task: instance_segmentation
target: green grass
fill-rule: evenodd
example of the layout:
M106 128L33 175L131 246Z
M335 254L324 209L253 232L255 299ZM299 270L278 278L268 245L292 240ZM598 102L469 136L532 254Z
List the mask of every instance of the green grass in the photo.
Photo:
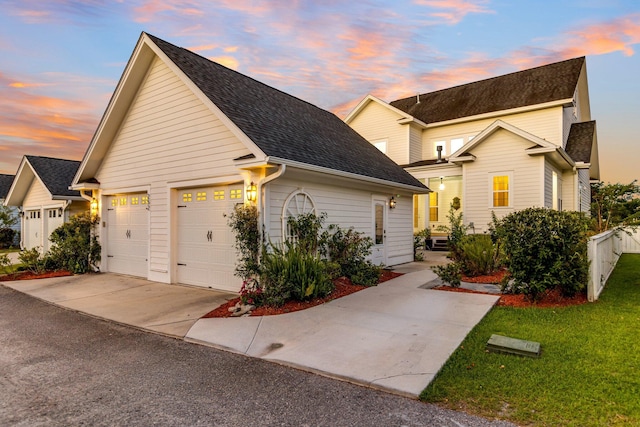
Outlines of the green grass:
M18 248L12 248L8 249L0 249L0 255L10 253L16 252L20 252L20 249Z
M454 409L460 409L487 417L504 419L519 424L543 426L640 426L640 254L625 254L620 259L599 300L585 305L562 308L526 308L496 307L477 325L451 357L434 380L421 394L421 399ZM485 345L492 333L539 342L542 346L542 356L537 359L485 352Z

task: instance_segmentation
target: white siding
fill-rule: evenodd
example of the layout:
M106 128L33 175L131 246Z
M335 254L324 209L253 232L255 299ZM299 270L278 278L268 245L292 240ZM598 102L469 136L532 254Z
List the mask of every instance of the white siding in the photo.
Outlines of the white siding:
M572 124L578 120L574 114L574 107L565 107L563 110L563 132L562 145L565 149L570 129Z
M561 192L562 198L562 210L575 211L579 210L579 208L576 196L577 191L577 175L571 170L567 170L569 171L565 171L561 174L562 184Z
M563 143L562 114L562 107L555 107L546 109L485 119L466 122L462 123L429 128L423 132L423 142L422 159L431 159L436 158L433 141L446 140L462 136L472 135L476 135L486 128L499 118L499 119L523 130L529 133L553 143L559 146Z
M158 280L169 281L170 226L169 221L170 203L169 199L170 191L168 182L178 180L184 181L239 174L233 165L232 159L248 154L248 150L232 133L179 79L163 62L156 58L104 160L96 176L104 191L144 186L149 189L150 201L150 270L159 272Z
M283 205L289 195L298 190L303 190L311 196L315 204L317 214L327 212L326 225L337 224L341 227L346 228L352 227L357 231L373 238L373 228L372 197L376 194L366 191L349 189L345 186L338 186L300 180L294 180L284 177L267 184L269 205L268 210L267 231L269 239L273 242L280 242L282 238L282 225ZM407 194L397 198L398 203L396 208L388 212L387 236L386 245L388 265L413 261L412 199L411 195Z
M541 205L543 198L542 192L543 188L540 184L544 170L544 158L540 156L530 156L524 151L531 146L531 142L505 130L500 129L473 149L472 153L477 157L475 161L463 164L464 190L462 201L464 208L464 223L474 222L476 232L486 231L491 219L492 210L499 217L518 210ZM496 208L492 207L489 178L494 174L511 174L512 178L510 185L510 207L504 207Z
M589 169L578 169L579 184L581 185L580 206L577 207L583 212L590 214L591 195L590 182Z
M371 142L383 140L387 140L387 156L399 164L406 164L410 162L409 147L409 138L407 125L399 125L396 121L402 117L376 102L371 101L349 124L350 126L366 139Z
M40 207L46 205L51 205L53 202L49 193L41 183L39 180L34 178L34 179L23 201L23 207L28 209L30 207Z
M422 129L418 128L417 126L409 125L409 140L410 148L409 163L413 163L422 160Z

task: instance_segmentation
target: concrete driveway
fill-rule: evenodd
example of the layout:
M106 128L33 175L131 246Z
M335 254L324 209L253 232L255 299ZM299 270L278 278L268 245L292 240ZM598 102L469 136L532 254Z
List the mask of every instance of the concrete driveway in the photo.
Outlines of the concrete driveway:
M379 285L307 310L275 316L207 319L200 317L237 295L198 288L158 283L132 277L106 273L26 281L5 282L1 284L60 306L109 320L259 358L415 398L432 380L442 366L471 330L498 300L499 296L449 292L425 289L425 285L436 278L435 274L423 264L412 263L399 268L407 274Z

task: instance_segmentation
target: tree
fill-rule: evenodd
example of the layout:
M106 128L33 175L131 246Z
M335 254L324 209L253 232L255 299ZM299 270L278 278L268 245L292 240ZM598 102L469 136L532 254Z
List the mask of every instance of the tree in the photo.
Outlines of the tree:
M0 228L10 228L18 222L18 217L12 209L7 206L0 204Z
M598 182L591 185L591 215L595 220L595 229L596 233L600 233L616 227L640 224L640 189L635 180L628 184L605 184L602 182Z

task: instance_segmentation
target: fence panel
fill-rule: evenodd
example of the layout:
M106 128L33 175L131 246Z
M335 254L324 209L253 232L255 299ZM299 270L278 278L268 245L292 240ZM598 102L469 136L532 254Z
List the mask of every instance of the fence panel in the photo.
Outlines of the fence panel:
M588 256L590 260L588 290L588 300L592 302L597 300L604 287L609 276L613 270L623 250L622 236L627 235L623 232L614 230L610 230L592 237L588 244ZM640 242L637 247L640 249Z

